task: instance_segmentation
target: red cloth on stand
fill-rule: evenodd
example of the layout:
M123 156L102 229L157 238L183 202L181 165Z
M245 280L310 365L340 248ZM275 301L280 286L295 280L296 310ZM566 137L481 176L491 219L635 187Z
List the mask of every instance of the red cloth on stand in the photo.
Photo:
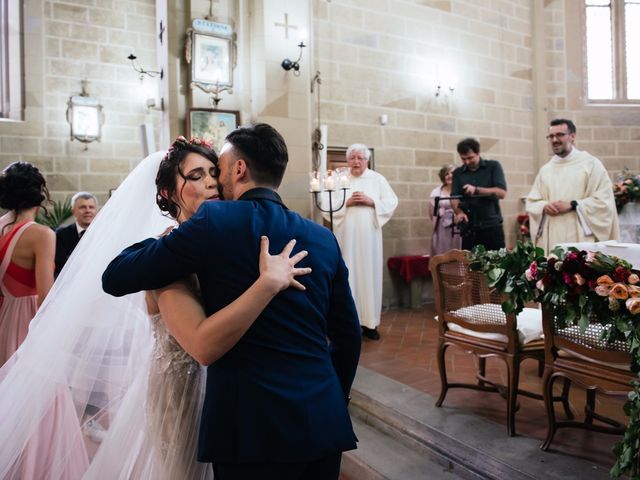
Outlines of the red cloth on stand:
M412 278L420 276L430 276L429 263L430 255L412 255L410 256L400 256L388 258L387 263L389 270L398 272L401 277L405 280L407 284L411 283Z

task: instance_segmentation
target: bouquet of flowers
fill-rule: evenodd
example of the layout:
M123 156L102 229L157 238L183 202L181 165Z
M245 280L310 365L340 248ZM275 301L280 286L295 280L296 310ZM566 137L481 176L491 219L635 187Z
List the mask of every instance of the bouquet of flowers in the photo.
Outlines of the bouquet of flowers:
M624 206L628 203L636 200L640 198L640 175L630 173L628 169L624 169L622 173L618 176L617 180L613 185L614 197L618 213L620 213Z
M543 250L530 243L518 242L513 250L486 251L483 246L478 246L470 254L470 269L484 272L490 286L509 297L501 306L505 313L519 313L527 302L539 302L553 314L561 328L576 324L585 332L593 318L605 325L602 338L608 342L622 341L627 343L631 356L631 371L640 374L640 277L633 272L629 263L621 259L598 252L580 251L574 248L565 249L556 248L549 256L545 256ZM631 418L623 440L613 448L618 460L610 473L616 477L628 472L634 480L640 478L640 382L634 381L624 411Z

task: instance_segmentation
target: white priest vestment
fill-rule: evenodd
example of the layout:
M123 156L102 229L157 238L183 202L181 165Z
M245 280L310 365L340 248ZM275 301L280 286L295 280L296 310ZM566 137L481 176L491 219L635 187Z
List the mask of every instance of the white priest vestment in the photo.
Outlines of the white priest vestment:
M344 207L334 214L334 232L340 246L344 260L349 271L349 281L361 325L373 329L379 325L382 305L383 261L382 227L388 222L397 207L398 199L386 179L378 173L367 168L360 177L351 177L350 190L347 190L347 200L353 192L361 191L375 202L375 208L364 206ZM334 205L341 200L340 190L334 196Z
M565 158L554 156L540 170L526 199L526 210L529 215L531 240L538 246L542 247L548 255L554 245L561 243L586 242L594 242L610 240L617 240L619 236L618 221L611 181L602 163L589 153L573 149ZM544 214L543 209L547 204L559 200L570 202L575 199L578 203L577 210L555 216Z

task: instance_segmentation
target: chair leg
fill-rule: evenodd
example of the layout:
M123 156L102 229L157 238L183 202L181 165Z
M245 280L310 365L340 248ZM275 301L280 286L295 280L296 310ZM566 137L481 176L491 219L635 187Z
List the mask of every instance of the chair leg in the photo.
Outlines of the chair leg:
M542 358L538 360L538 371L537 373L539 378L542 378L544 373L545 363L544 359Z
M520 363L520 359L512 356L506 358L507 366L507 371L508 383L507 387L508 391L507 400L507 427L509 436L515 436L515 415L517 408L517 400L519 379Z
M548 429L546 438L540 448L546 452L551 444L556 431L556 425L553 401L553 386L554 378L552 368L546 367L543 382L543 399L547 416L548 424Z
M443 339L439 339L438 346L437 360L441 383L441 390L440 395L436 402L435 406L440 407L444 400L447 393L448 388L448 384L446 372L445 357L445 353L448 346L445 343Z
M561 400L565 415L568 420L574 420L574 415L569 403L569 393L571 384L571 380L568 378L564 378L564 380L561 395Z
M595 409L596 389L590 388L586 390L585 416L584 423L591 425L593 424Z
M486 375L486 357L478 357L478 376L483 377L487 376ZM478 385L484 385L487 383L479 379L478 377Z

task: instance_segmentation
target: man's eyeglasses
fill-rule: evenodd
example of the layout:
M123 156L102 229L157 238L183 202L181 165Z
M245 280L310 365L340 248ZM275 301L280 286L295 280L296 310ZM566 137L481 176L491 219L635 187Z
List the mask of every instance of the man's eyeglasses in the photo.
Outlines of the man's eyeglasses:
M569 134L565 132L560 132L556 134L550 134L545 137L548 140L552 140L556 138L560 140L561 139L565 137L565 136Z

